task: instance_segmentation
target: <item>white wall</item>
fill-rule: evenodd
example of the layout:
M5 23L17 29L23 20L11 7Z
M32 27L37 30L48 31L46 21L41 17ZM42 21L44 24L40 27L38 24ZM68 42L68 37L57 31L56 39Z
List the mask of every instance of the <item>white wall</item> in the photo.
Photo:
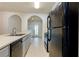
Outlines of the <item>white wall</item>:
M8 29L8 19L11 17L9 16L16 15L20 15L18 13L8 12L0 12L0 34L5 34L9 32Z
M0 34L4 33L4 31L3 26L4 28L3 21L3 15L4 14L0 13Z
M22 32L28 32L28 28L27 30L28 26L28 23L27 22L30 17L34 15L38 16L42 19L43 23L43 27L42 25L43 29L43 31L42 35L44 39L44 32L48 31L47 30L46 28L47 26L47 18L48 14L46 13L42 14L44 13L20 13L8 12L0 12L0 34L2 34L9 33L8 28L8 21L9 17L13 15L17 15L21 17L22 23Z

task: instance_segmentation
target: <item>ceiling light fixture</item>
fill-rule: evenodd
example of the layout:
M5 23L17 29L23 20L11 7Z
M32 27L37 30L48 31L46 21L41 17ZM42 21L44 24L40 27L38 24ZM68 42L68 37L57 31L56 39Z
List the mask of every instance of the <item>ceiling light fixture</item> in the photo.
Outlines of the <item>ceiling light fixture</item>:
M40 5L40 2L38 0L34 0L34 7L35 9L39 9Z

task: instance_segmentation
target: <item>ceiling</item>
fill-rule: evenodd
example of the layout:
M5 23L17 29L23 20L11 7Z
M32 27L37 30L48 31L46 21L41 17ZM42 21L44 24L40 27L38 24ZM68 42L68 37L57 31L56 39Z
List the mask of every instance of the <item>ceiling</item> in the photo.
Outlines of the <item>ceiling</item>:
M34 7L34 3L32 2L0 2L0 11L4 11L17 12L22 12L26 13L24 12L30 13L28 12L33 13L47 13L51 10L55 3L56 2L40 2L40 8L39 9L35 9Z

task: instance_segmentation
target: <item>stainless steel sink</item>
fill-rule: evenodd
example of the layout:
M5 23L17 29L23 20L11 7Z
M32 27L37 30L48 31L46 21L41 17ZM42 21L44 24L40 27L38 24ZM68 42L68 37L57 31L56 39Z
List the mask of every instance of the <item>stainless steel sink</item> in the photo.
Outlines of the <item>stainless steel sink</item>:
M8 35L11 36L21 36L26 34L16 34L14 35Z

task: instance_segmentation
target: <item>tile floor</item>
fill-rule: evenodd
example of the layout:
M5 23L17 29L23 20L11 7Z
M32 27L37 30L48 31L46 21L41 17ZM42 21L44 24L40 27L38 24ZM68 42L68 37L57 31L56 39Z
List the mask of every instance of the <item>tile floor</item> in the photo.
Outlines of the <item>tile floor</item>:
M32 40L32 44L30 46L26 55L26 57L49 57L49 55L46 51L44 45L44 41L42 39L38 38L33 38Z

